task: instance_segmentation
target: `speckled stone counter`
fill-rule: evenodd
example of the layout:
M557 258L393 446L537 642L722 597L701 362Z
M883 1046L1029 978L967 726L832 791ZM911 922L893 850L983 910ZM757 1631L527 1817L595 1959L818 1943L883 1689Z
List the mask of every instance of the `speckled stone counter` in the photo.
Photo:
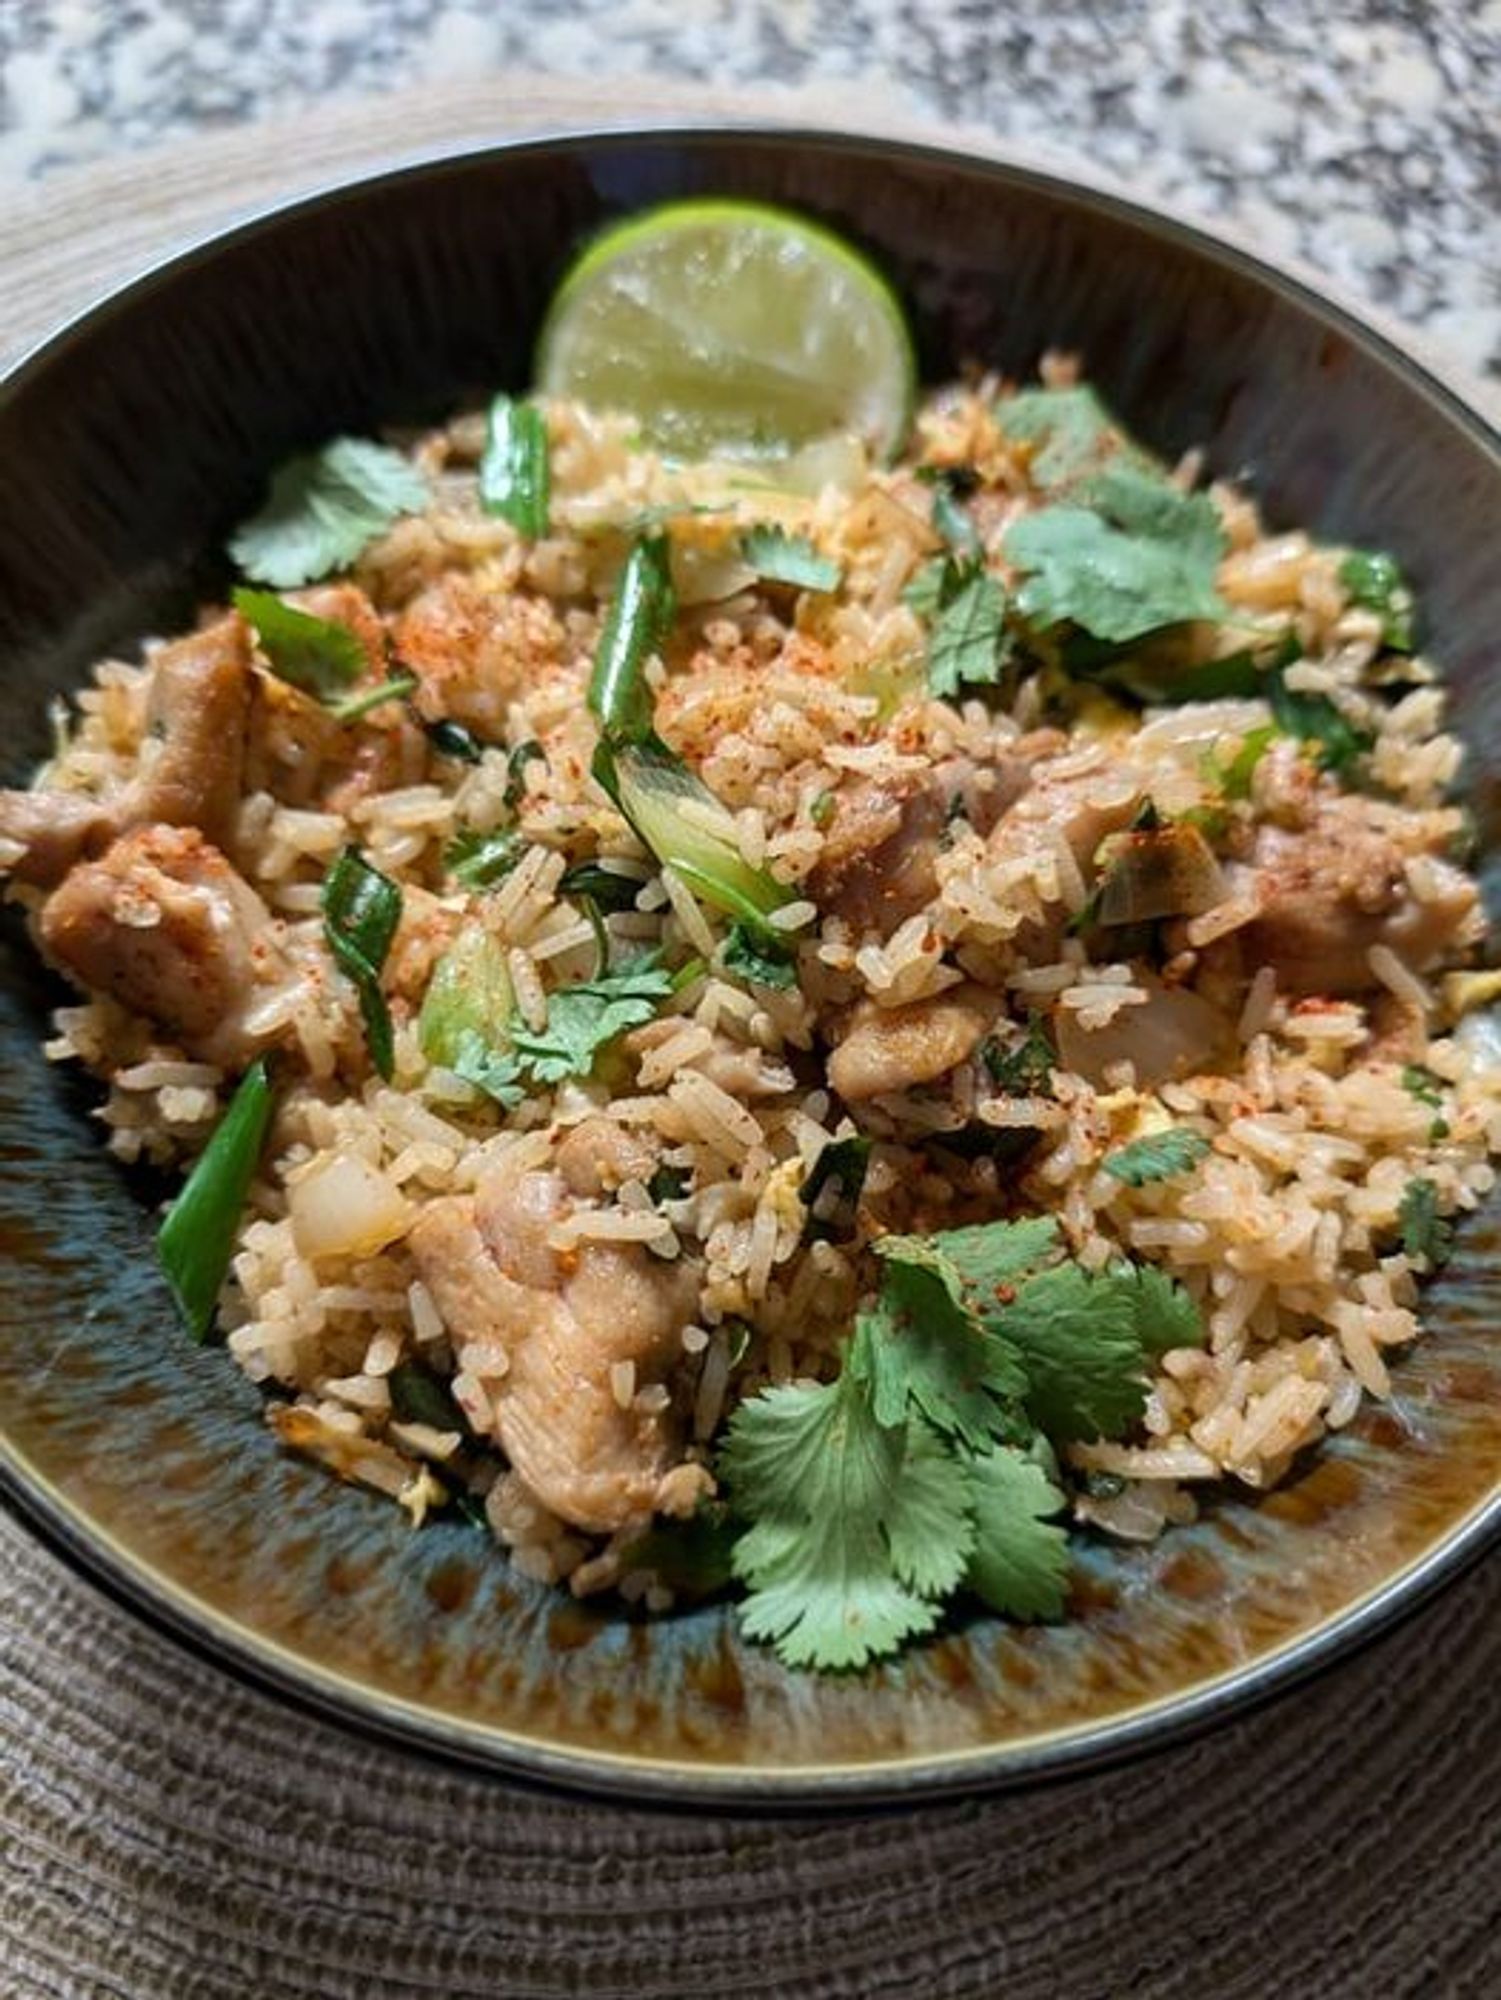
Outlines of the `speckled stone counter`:
M917 115L976 121L1010 142L1077 151L1146 192L1231 220L1273 251L1297 250L1313 265L1418 324L1467 366L1501 373L1501 0L1214 0L1206 6L1178 0L834 0L172 0L0 0L0 175L15 182L205 128L233 125L328 98L521 67L592 79L648 74L735 84L838 83L851 104L866 90Z

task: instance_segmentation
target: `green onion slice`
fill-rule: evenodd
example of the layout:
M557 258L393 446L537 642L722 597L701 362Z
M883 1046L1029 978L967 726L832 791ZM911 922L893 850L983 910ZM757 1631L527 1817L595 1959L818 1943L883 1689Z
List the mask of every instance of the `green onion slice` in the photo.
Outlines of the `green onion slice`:
M201 1343L207 1338L213 1323L217 1298L227 1273L237 1228L266 1137L272 1109L272 1093L266 1060L262 1056L247 1069L228 1108L161 1226L157 1240L158 1259L192 1339Z
M675 615L676 603L670 575L668 538L660 534L636 542L627 558L603 630L588 691L588 705L606 737L613 741L639 741L651 733L653 701L643 673L646 658L660 648Z
M595 771L649 851L709 905L743 922L754 935L786 945L786 938L767 922L769 915L793 897L768 871L751 866L740 853L734 820L699 778L669 749L655 742L622 744L596 761Z
M548 532L550 475L546 422L542 411L533 403L515 401L505 394L495 397L489 412L486 442L479 468L479 493L484 511L508 520L522 536L535 541Z
M380 1076L389 1082L395 1070L391 1019L378 979L400 920L402 905L401 887L367 862L356 847L344 848L325 876L322 897L325 937L337 963L357 989L370 1057Z

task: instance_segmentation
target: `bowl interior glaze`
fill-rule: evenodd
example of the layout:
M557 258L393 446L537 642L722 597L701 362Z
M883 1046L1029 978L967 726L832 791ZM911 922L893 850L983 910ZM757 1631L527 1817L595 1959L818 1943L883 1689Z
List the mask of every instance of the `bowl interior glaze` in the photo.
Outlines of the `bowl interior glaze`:
M1012 1780L1153 1743L1305 1672L1417 1598L1487 1541L1501 1516L1501 1273L1494 1216L1475 1216L1429 1306L1433 1334L1397 1371L1398 1392L1262 1503L1227 1498L1150 1550L1081 1542L1071 1621L1035 1631L973 1616L896 1663L857 1679L797 1678L739 1639L722 1606L642 1622L529 1584L471 1530L442 1522L412 1535L398 1509L280 1453L259 1418L260 1398L217 1349L194 1350L178 1330L151 1257L153 1195L98 1149L88 1086L42 1059L46 1009L59 998L9 916L0 944L0 1473L11 1501L109 1588L213 1655L345 1718L517 1773L685 1801L845 1801ZM0 640L9 720L4 777L15 782L46 748L47 705L100 655L182 622L226 580L217 550L282 456L336 432L428 419L525 378L531 338L562 264L591 229L647 201L704 191L801 205L865 243L904 290L930 379L971 358L1023 374L1049 345L1075 350L1134 430L1165 454L1202 443L1213 469L1248 479L1272 522L1396 551L1421 594L1424 642L1445 667L1471 754L1469 789L1487 852L1501 854L1501 710L1489 681L1501 625L1501 458L1480 419L1406 357L1299 285L1170 221L1020 169L837 135L713 130L565 138L429 162L294 205L180 257L81 318L0 384L0 461L27 472L0 487Z

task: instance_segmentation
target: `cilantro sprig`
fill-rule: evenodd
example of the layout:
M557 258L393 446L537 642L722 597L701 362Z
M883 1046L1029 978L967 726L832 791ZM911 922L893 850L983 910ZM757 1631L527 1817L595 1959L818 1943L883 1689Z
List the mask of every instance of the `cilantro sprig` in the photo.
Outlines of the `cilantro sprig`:
M1149 1365L1168 1348L1197 1344L1204 1338L1197 1310L1182 1288L1158 1270L1122 1262L1095 1273L1058 1257L1058 1227L1051 1218L1029 1218L915 1237L877 1239L884 1275L875 1301L860 1314L835 1382L770 1389L742 1403L731 1420L718 1466L731 1512L745 1527L731 1554L732 1569L749 1592L739 1614L748 1636L771 1641L787 1664L837 1670L860 1667L932 1628L949 1598L962 1586L1013 1618L1054 1617L1062 1611L1068 1583L1067 1535L1055 1518L1065 1508L1049 1442L1122 1435L1143 1413Z
M1215 585L1215 572L1228 543L1212 500L1201 494L1186 494L1152 470L1118 459L1071 491L1068 499L1022 517L1006 533L1003 552L1026 575L1015 596L1018 613L1036 629L1072 624L1102 641L1125 642L1169 626L1195 620L1225 621L1230 614Z
M232 592L233 607L253 627L262 652L279 678L325 701L334 700L364 673L367 664L364 647L352 629L342 622L320 618L288 603L273 592L239 587Z
M274 475L265 505L233 534L228 551L245 576L283 590L311 582L354 564L368 544L403 514L420 512L429 502L427 481L400 451L366 440L340 436L318 450L287 461Z
M1438 1187L1431 1178L1417 1176L1406 1183L1399 1207L1398 1225L1402 1250L1408 1258L1426 1263L1430 1270L1437 1270L1447 1261L1453 1246L1454 1226L1440 1214Z
M950 555L924 567L904 592L906 603L931 622L927 656L927 674L930 691L943 698L955 698L965 686L996 684L1015 644L1006 622L1007 596L999 580L986 572L980 560Z
M1102 1162L1104 1171L1125 1185L1136 1188L1187 1172L1210 1151L1210 1142L1204 1135L1191 1127L1172 1127L1160 1132L1148 1134L1106 1154Z

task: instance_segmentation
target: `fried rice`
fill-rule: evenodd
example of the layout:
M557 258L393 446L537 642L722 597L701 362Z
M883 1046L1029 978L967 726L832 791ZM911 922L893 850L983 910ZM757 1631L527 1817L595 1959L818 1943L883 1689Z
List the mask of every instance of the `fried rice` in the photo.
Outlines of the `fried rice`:
M606 416L551 403L552 523L535 543L477 504L478 417L405 442L433 497L374 541L343 581L292 598L361 632L377 679L389 647L418 689L334 729L249 651L251 746L221 845L265 911L287 977L262 996L255 1034L279 1049L279 1099L220 1303L229 1356L267 1392L266 1418L287 1445L398 1501L416 1522L467 1497L529 1576L666 1605L671 1592L630 1554L652 1510L686 1516L714 1487L714 1442L730 1410L768 1384L828 1379L872 1272L871 1239L1038 1211L1057 1217L1071 1256L1091 1271L1124 1254L1170 1272L1200 1309L1205 1340L1161 1356L1134 1435L1071 1446L1065 1471L1075 1518L1121 1537L1153 1538L1223 1481L1263 1490L1391 1383L1420 1327L1421 1256L1402 1247L1403 1194L1421 1178L1442 1217L1471 1209L1490 1191L1501 1133L1501 1072L1482 1016L1466 1014L1482 915L1455 879L1465 820L1450 798L1461 760L1433 673L1411 658L1394 690L1378 617L1343 588L1337 552L1262 526L1252 500L1225 483L1208 488L1228 541L1217 584L1246 629L1297 635L1289 686L1327 701L1370 741L1360 793L1283 736L1258 756L1241 799L1225 804L1222 770L1275 722L1261 697L1136 704L1042 668L942 700L923 684L924 625L906 593L940 548L924 466L972 468L971 519L997 573L1009 527L1043 503L1028 448L1005 433L1003 384L975 378L929 396L904 461L876 469L852 452L800 492L731 466L672 467ZM665 1451L652 1500L616 1518L554 1504L499 1449L516 1356L504 1338L476 1338L413 1244L422 1217L494 1176L555 1178L570 1138L588 1155L540 1226L561 1269L598 1268L671 1304L671 1352L633 1358L601 1334L594 1392ZM648 672L658 732L719 801L714 829L787 892L775 919L796 959L795 984L748 983L725 964L726 919L654 858L590 773L598 734L585 691L625 549L643 521L669 523L680 616ZM519 1017L545 1031L552 995L595 974L601 941L564 876L594 862L624 884L601 919L614 963L648 951L688 975L593 1066L505 1108L424 1052L419 1015L436 966L461 932L477 925L500 950ZM242 1059L98 988L59 1009L48 1054L100 1077L108 1144L124 1161L191 1162L221 1118ZM1208 827L1220 886L1209 904L1141 940L1090 922L1102 850L1149 798L1159 815ZM153 683L168 648L147 647L142 663L102 662L39 785L82 801L119 798L151 767ZM319 900L330 862L351 844L403 891L402 921L382 978L395 1032L390 1080L372 1069L356 993L329 957ZM803 1192L824 1149L859 1132L874 1142L856 1216L845 1232L811 1231ZM766 583L736 541L751 521L809 538L843 573L831 593ZM1335 977L1321 980L1305 914L1365 842L1387 901L1341 879ZM1129 1144L1172 1129L1206 1142L1188 1170L1132 1185L1102 1164ZM450 870L456 840L515 829L524 858L493 888L466 889ZM463 1426L401 1414L389 1385L414 1360L448 1385ZM1027 1087L1003 1087L995 1061L1037 1028L1051 1055ZM0 841L15 893L41 922L49 889L27 879L25 839ZM457 723L484 747L472 764L440 749L434 722ZM578 1408L561 1412L557 1452L586 1452ZM1196 659L1224 652L1223 634L1195 627ZM1346 921L1400 899L1402 922ZM1044 379L1066 385L1072 364L1050 357Z

